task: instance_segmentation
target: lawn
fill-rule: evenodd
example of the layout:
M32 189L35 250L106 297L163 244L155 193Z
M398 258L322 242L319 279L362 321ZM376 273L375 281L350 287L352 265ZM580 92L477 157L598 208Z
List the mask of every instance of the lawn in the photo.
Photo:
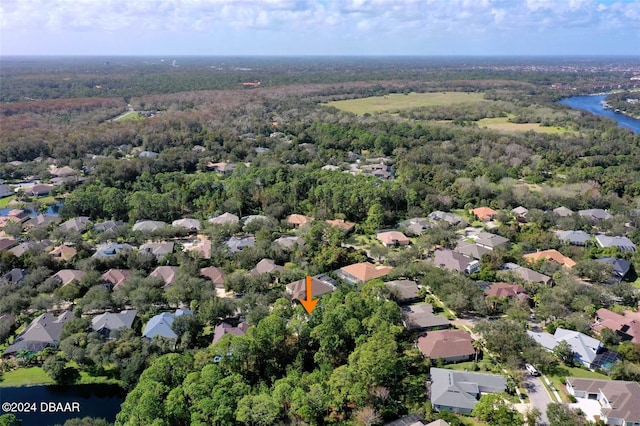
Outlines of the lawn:
M140 121L144 119L139 115L139 113L135 111L131 111L121 116L114 119L113 121Z
M508 132L521 132L532 131L544 133L554 133L558 134L573 133L577 133L562 127L556 126L543 126L538 123L513 123L509 121L509 117L497 117L495 118L486 118L476 121L477 125L482 128L485 127L489 129Z
M631 283L632 286L637 289L640 289L640 278L638 278L635 282Z
M27 368L20 368L4 373L2 382L0 382L0 387L30 386L31 385L45 385L54 384L53 380L39 367L31 367Z
M5 197L1 199L0 200L0 209L3 209L8 207L10 202L17 198L16 197L15 195L13 196Z
M406 94L395 94L357 99L329 102L327 105L335 107L342 111L351 112L360 115L367 113L391 112L399 110L421 107L448 105L463 103L477 103L485 100L483 93L453 92L421 93L412 93Z

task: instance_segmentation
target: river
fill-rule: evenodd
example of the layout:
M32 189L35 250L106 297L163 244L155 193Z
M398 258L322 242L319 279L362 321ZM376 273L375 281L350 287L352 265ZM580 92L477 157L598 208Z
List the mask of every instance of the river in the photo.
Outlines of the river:
M16 387L0 387L0 401L2 409L1 414L11 412L22 421L23 426L36 426L61 425L67 420L72 418L93 417L103 418L113 423L125 396L124 390L116 385L101 385L44 386Z
M640 134L640 120L609 110L603 108L601 103L606 97L606 95L592 95L588 96L575 96L561 100L559 103L594 114L606 117L611 118L618 122L619 126L632 130L636 134Z

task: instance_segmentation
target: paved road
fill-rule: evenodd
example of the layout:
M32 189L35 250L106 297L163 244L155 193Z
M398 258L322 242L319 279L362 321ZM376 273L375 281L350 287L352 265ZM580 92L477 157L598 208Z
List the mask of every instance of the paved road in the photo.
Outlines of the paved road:
M527 376L524 385L529 397L531 405L537 408L543 414L540 420L540 424L547 425L548 421L546 414L546 408L549 403L553 402L548 392L543 385L540 377Z

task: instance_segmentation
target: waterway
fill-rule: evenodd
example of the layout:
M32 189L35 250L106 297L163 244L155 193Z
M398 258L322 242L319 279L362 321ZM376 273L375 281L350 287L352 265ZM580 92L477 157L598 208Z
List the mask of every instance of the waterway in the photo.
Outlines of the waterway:
M62 425L66 420L74 418L91 417L103 418L113 423L124 401L125 393L123 389L115 385L73 385L71 386L41 386L19 387L0 387L0 401L2 408L1 415L11 411L22 422L23 426L37 426Z
M575 96L561 100L559 103L567 105L573 108L578 109L609 118L613 119L618 122L619 126L632 130L635 134L640 134L640 120L628 116L620 113L616 113L609 109L604 109L600 103L606 98L606 95L591 95L589 96Z

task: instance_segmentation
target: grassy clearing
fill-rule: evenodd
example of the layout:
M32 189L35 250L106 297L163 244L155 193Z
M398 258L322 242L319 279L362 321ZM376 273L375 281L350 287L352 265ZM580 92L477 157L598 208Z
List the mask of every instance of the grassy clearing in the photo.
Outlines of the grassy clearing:
M640 278L639 278L634 282L630 284L635 288L640 289Z
M135 111L131 111L121 116L114 119L113 121L140 121L144 119L139 115L139 113Z
M538 123L513 123L509 121L509 117L497 117L495 118L486 118L476 121L477 125L482 128L485 127L489 129L508 132L520 132L533 131L543 133L553 133L558 134L575 133L577 132L558 126L543 126Z
M9 207L9 203L17 198L15 197L17 196L11 196L7 197L0 199L0 209L3 209Z
M26 368L20 368L4 373L2 382L0 382L0 387L10 387L54 384L54 381L39 367L30 367Z
M454 92L438 92L436 93L421 93L395 94L357 99L329 102L327 105L335 107L342 111L351 112L360 115L367 113L391 112L399 110L421 107L436 106L464 103L477 103L485 100L482 93Z

